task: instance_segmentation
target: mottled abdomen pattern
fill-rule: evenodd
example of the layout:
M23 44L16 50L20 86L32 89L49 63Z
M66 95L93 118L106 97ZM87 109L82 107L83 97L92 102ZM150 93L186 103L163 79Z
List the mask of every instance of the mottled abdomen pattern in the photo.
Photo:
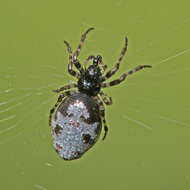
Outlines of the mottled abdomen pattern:
M101 120L99 112L99 107L95 100L91 97L85 94L77 92L65 99L63 101L60 105L56 111L54 118L52 121L52 127L53 141L54 147L59 155L66 160L71 160L79 158L90 148L94 145L98 138L101 132L102 125L101 124Z

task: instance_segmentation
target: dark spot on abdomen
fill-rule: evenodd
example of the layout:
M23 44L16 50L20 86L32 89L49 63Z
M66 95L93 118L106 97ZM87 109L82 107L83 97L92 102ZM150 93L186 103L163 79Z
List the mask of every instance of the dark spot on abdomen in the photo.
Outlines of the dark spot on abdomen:
M57 124L55 128L54 129L55 134L58 135L62 129L62 127Z
M83 134L83 142L87 144L87 142L88 144L91 138L91 135L87 134Z

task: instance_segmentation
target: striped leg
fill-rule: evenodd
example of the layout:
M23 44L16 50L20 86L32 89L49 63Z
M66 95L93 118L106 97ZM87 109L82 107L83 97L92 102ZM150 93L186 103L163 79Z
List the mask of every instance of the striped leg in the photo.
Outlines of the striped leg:
M77 49L74 54L73 59L73 61L76 61L78 57L79 53L84 42L87 34L92 30L95 28L89 28L82 36L79 44Z
M103 140L105 140L106 137L108 132L108 128L105 118L105 111L104 106L101 100L97 97L96 98L96 99L98 103L101 117L104 124L104 135L102 139Z
M107 65L104 65L103 63L102 68L102 72L101 70L102 76L107 68Z
M107 80L109 78L117 72L120 66L120 62L122 61L123 57L125 54L127 50L128 40L129 39L125 38L125 45L121 52L120 56L114 67L114 68L107 72L103 78L103 81Z
M104 88L113 86L118 84L125 80L125 79L127 76L132 74L135 73L135 72L140 70L144 68L150 68L153 66L147 65L140 65L135 68L122 75L120 78L110 82L106 83L102 83L101 87Z
M91 55L85 60L84 65L85 69L86 69L87 65L90 60L95 58L95 56Z
M101 72L103 76L106 69L107 69L107 65L104 64L102 60L102 57L99 55L97 56L100 60L99 64L101 65Z
M54 90L51 91L58 93L59 93L59 92L67 90L72 88L76 88L77 86L78 85L74 83L72 84L64 85L64 86L58 89Z
M99 93L103 101L106 105L112 105L112 98L111 97L107 97L107 94L106 96L102 90L100 93Z
M73 59L72 55L72 51L70 46L68 42L64 41L65 45L66 45L69 56L69 57L68 72L73 76L77 78L81 77L80 76L80 74L79 73L74 71L72 68L72 63L73 65L72 59Z
M59 95L58 99L56 103L52 109L50 110L49 119L49 126L51 126L51 124L52 116L55 111L55 110L62 101L64 97L68 96L74 93L74 91L67 91L69 92L65 92Z
M84 69L83 68L78 60L74 61L73 63L78 70L79 70L80 74L83 74L84 73Z

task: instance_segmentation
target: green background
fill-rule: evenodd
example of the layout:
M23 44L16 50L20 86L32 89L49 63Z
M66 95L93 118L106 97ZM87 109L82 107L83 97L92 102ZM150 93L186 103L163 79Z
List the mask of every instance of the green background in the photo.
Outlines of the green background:
M35 0L31 1L17 0L9 0L0 3L0 129L0 189L22 189L61 190L104 189L113 190L117 189L144 190L185 190L190 188L190 119L189 115L190 107L189 95L190 49L190 15L189 10L190 4L187 0L175 1L126 0L94 1L53 1ZM90 27L96 27L94 31L90 32L84 45L79 58L82 63L87 56L101 54L105 63L112 68L116 61L124 44L124 36L128 37L129 41L127 54L121 64L120 71L111 79L116 79L126 71L140 64L151 64L153 68L140 71L129 78L119 86L104 90L113 100L113 106L106 106L106 117L110 130L105 142L100 141L80 159L70 162L60 159L53 149L51 131L48 125L48 112L57 100L57 94L52 93L51 90L76 80L67 73L68 55L63 41L67 39L74 51L77 46L82 33Z

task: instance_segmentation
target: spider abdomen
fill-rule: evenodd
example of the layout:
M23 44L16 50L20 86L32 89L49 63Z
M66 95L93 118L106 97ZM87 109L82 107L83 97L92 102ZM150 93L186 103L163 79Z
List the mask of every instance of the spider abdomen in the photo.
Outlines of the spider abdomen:
M79 158L89 149L95 144L98 139L100 135L102 126L101 124L101 120L99 112L99 107L94 98L91 97L83 93L77 92L64 99L56 111L54 119L52 121L52 131L54 143L54 147L58 153L63 159L67 160L71 160Z

